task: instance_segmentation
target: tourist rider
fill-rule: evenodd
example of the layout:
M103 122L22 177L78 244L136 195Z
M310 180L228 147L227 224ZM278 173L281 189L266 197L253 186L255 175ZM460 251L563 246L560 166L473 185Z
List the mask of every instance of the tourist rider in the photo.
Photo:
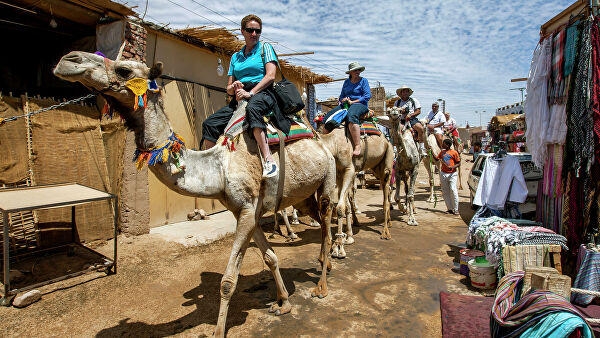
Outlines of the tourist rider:
M264 44L259 41L262 30L262 20L253 13L244 17L241 21L241 30L246 45L232 56L229 67L228 74L227 94L234 97L228 106L223 107L207 118L202 125L204 149L208 149L214 146L219 136L223 134L228 123L237 107L237 103L243 100L249 100L246 109L246 124L252 132L264 159L263 168L263 177L272 177L278 174L278 168L273 158L268 145L265 132L266 126L263 116L273 112L275 119L271 122L288 135L291 122L280 112L273 89L273 83L275 79L278 61L275 52L270 44Z
M446 122L446 119L443 113L439 111L439 104L436 102L432 102L432 109L429 113L427 117L428 122L427 127L430 133L433 133L436 139L438 147L441 149L442 148L443 134L443 127Z
M371 90L367 79L359 75L366 69L357 62L351 62L346 73L350 76L344 81L338 101L339 105L330 111L324 118L325 122L333 114L341 109L346 108L348 113L347 116L347 124L351 137L353 148L353 156L359 156L361 152L360 133L360 123L359 118L368 112L368 102L371 97ZM332 130L324 129L324 133L328 133Z
M396 94L400 97L395 103L395 107L401 108L404 114L406 114L405 119L410 121L411 127L417 132L419 144L419 148L423 156L427 155L427 153L424 144L424 130L423 126L420 122L417 117L421 112L421 106L418 100L412 97L413 90L405 84L396 90Z

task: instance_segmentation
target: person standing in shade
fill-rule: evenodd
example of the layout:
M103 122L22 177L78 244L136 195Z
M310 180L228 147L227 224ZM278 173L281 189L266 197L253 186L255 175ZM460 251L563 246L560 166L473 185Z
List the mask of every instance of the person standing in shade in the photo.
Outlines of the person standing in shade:
M419 121L417 117L421 112L421 106L418 100L412 97L413 90L405 84L396 90L396 94L399 96L399 100L396 101L394 106L402 109L404 114L406 114L405 119L410 121L411 127L417 132L419 144L419 148L421 152L422 156L426 156L427 152L424 145L424 128L420 121Z
M446 119L443 113L439 111L439 104L436 102L432 102L432 109L429 113L427 119L428 123L427 126L429 133L433 133L436 139L438 147L442 149L443 133L443 127L446 122Z
M456 215L459 211L458 209L459 205L458 192L457 186L458 170L460 166L460 155L453 149L451 149L452 143L451 139L444 139L442 143L442 151L438 154L437 158L441 161L440 182L442 193L447 209L447 213Z
M273 111L275 117L271 121L285 134L289 133L291 122L279 109L273 88L278 62L275 52L270 44L264 44L259 41L262 30L262 20L253 13L244 17L241 21L241 30L246 44L241 50L232 55L228 72L227 94L234 97L229 105L220 109L210 116L203 122L202 129L203 133L202 140L205 149L212 148L223 133L228 123L241 100L247 100L248 104L246 108L246 119L244 123L248 125L257 143L263 158L263 177L275 177L278 172L278 167L273 158L266 139L266 124L263 117Z
M347 124L351 137L353 148L353 156L359 156L361 152L360 133L360 117L368 113L368 102L371 97L371 90L367 79L359 75L366 69L357 62L351 62L346 73L350 76L344 81L338 101L340 104L330 111L324 118L324 122L333 114L341 109L347 109ZM324 129L324 133L328 133L332 130Z

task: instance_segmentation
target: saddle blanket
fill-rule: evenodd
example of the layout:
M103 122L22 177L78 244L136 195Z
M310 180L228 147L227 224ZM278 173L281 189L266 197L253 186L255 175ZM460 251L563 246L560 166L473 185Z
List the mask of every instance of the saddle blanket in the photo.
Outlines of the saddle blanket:
M285 135L284 133L284 142L287 143L291 141L307 138L313 138L314 136L313 132L301 121L299 119L293 118L292 125L291 125L289 134ZM277 131L271 124L267 124L267 140L269 145L279 145L280 140Z
M366 120L361 122L361 124L360 128L361 134L376 135L381 135L381 131L380 130L373 121Z

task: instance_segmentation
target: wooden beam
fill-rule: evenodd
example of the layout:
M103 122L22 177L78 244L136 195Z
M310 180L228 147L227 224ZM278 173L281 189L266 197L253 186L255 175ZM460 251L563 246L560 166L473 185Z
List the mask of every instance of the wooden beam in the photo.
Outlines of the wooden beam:
M314 52L298 52L296 53L279 54L278 53L278 57L292 56L297 55L303 55L314 54Z
M511 79L510 82L514 82L527 81L528 78L513 78L515 79Z

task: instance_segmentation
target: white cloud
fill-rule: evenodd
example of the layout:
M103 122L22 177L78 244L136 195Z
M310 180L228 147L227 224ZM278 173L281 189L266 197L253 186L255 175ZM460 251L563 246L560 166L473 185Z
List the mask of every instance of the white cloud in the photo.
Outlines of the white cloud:
M242 16L251 13L257 14L263 21L263 39L276 42L275 47L279 53L314 51L315 55L295 56L287 59L294 64L309 67L315 72L338 78L345 78L348 62L357 61L367 68L363 74L374 88L379 83L391 94L402 84L410 85L426 111L432 102L439 98L446 99L446 107L462 126L467 122L479 124L479 117L474 111L486 111L482 121L489 120L497 108L521 101L521 92L512 88L525 87L525 82L510 83L510 78L527 77L533 51L539 39L540 26L569 6L573 0L530 0L526 1L466 0L398 0L376 1L368 5L363 1L350 0L342 2L325 0L308 1L292 0L216 1L194 0L153 0L148 2L140 0L123 0L118 2L131 6L138 6L135 10L141 15L146 11L146 21L168 24L170 28L194 27L208 25L237 29ZM317 86L317 98L322 99L339 95L342 81Z

